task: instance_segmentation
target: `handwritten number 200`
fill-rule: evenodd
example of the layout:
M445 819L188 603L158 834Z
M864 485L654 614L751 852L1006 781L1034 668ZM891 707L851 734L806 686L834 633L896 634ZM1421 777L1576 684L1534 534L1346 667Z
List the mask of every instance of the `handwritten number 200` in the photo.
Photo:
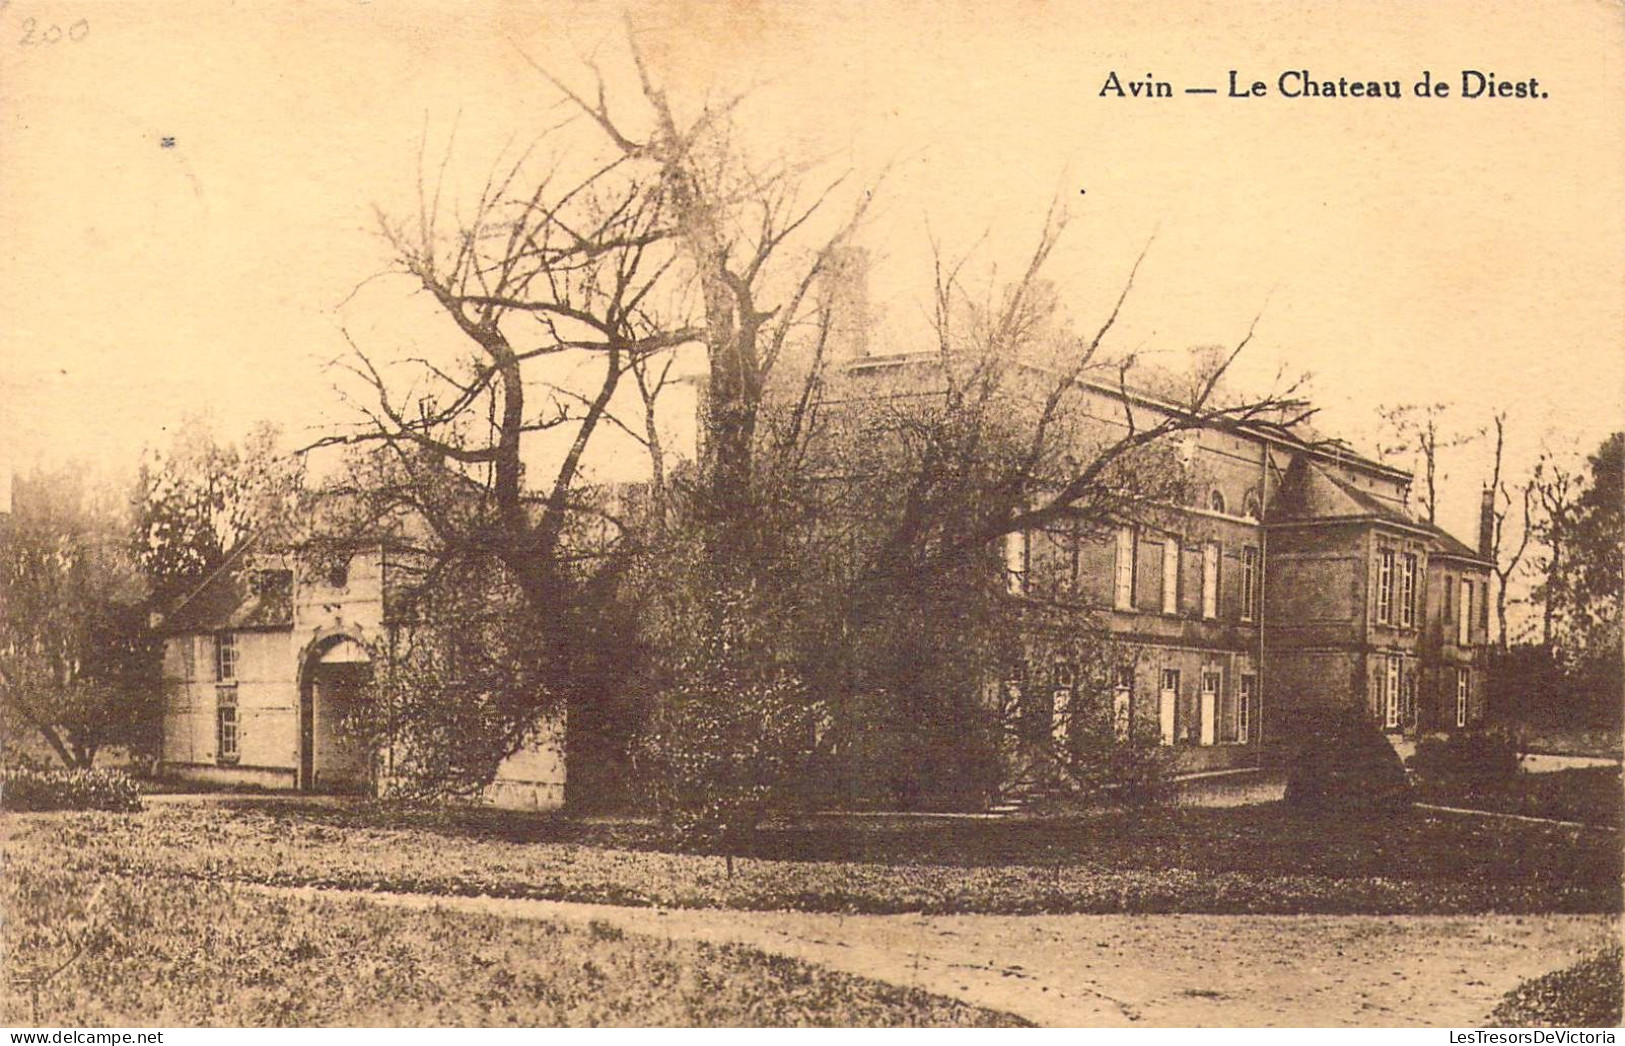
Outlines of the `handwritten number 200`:
M82 18L72 24L64 31L60 25L52 24L41 28L32 16L23 21L22 26L24 31L18 46L40 46L58 44L64 37L73 42L77 42L85 38L89 31L88 19Z

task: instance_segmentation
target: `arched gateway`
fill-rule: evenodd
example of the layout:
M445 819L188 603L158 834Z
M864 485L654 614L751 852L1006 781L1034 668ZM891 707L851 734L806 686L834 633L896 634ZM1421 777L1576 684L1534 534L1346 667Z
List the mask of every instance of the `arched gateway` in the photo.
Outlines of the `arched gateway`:
M373 753L343 730L344 719L356 710L372 674L371 658L365 646L351 635L341 633L322 636L310 644L302 657L299 688L297 789L304 791L321 792L371 792L375 786Z

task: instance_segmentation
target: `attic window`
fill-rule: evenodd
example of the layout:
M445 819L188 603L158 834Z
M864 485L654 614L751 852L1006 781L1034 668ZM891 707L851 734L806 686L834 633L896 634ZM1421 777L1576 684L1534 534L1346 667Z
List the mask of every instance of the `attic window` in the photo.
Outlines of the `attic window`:
M250 583L254 594L262 598L270 598L283 597L291 593L293 572L287 569L261 569L253 572Z

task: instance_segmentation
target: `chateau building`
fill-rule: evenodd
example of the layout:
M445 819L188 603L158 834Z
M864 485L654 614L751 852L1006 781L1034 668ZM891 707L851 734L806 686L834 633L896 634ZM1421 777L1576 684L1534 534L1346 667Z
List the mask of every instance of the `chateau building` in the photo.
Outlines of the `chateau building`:
M1358 706L1395 739L1471 725L1482 716L1490 589L1487 516L1476 551L1410 510L1410 474L1276 424L1253 420L1176 432L1188 496L1142 523L1103 536L1058 528L1009 535L1001 549L1010 600L1078 610L1110 638L1109 693L1084 682L1081 666L1029 649L1025 661L987 669L1038 737L1060 736L1091 701L1120 737L1149 735L1179 750L1183 767L1195 770L1255 765L1267 745L1292 741L1296 715L1319 705ZM388 753L361 752L342 727L391 628L388 554L357 554L346 569L321 577L250 543L166 618L165 675L169 685L161 761L171 774L207 781L320 791L371 789L388 773ZM504 764L487 798L506 806L549 807L563 804L566 780L564 722ZM1084 384L1085 412L1102 426L1123 425L1124 396L1147 425L1181 410L1177 405L1115 386ZM929 357L852 354L842 365L848 394L868 379L910 378Z
M1483 716L1483 657L1488 640L1490 585L1488 503L1478 551L1410 511L1410 474L1321 441L1312 443L1279 426L1254 421L1182 433L1191 493L1186 503L1158 513L1158 524L1124 525L1104 541L1048 531L1008 535L1004 551L1009 594L1016 599L1070 602L1103 618L1116 650L1111 713L1120 736L1154 727L1160 742L1183 749L1182 764L1190 770L1252 765L1261 743L1290 741L1294 714L1316 706L1353 703L1396 739L1468 726ZM1010 685L1024 705L1043 706L1023 719L1062 718L1073 701L1099 699L1079 692L1076 665L1026 663L1015 667ZM1120 388L1093 388L1102 425L1122 412ZM1153 417L1179 408L1137 395L1133 408Z

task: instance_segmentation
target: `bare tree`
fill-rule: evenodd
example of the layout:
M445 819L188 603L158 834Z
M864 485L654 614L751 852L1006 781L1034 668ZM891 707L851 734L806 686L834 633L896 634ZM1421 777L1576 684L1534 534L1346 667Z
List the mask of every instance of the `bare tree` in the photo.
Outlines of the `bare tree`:
M1063 522L1095 530L1142 520L1181 499L1179 472L1145 466L1175 453L1174 438L1183 433L1260 422L1290 430L1308 420L1315 412L1300 395L1302 377L1259 396L1232 396L1220 392L1228 369L1255 337L1257 317L1239 340L1172 383L1151 374L1135 353L1112 355L1102 350L1128 299L1145 253L1136 260L1107 316L1091 334L1056 326L1059 305L1041 271L1066 225L1064 216L1053 209L1021 276L989 304L965 287L962 263L936 266L935 353L942 382L943 416L953 426L969 426L966 451L983 455L994 446L993 436L1006 437L1007 450L988 461L993 507L987 519L960 540L976 548L1010 533L1037 530ZM928 522L916 517L901 525L899 539L908 540ZM1164 386L1148 394L1144 385Z
M637 32L628 26L628 39L644 112L612 112L603 73L591 64L593 89L580 91L545 69L541 71L601 132L622 161L645 169L651 183L661 186L670 217L670 230L699 291L702 318L696 333L706 352L707 378L704 426L706 509L731 560L740 558L739 530L752 518L757 431L764 393L787 344L817 310L816 288L841 247L849 241L865 213L871 194L865 191L841 216L828 220L835 195L849 180L841 174L809 190L805 166L751 163L732 145L731 120L742 98L706 105L692 118L684 120L639 47Z
M1402 404L1377 408L1386 430L1385 436L1378 446L1379 459L1394 456L1411 459L1422 466L1425 494L1421 500L1426 522L1435 526L1437 506L1437 484L1442 477L1442 452L1469 444L1483 435L1484 430L1456 433L1448 431L1442 423L1450 405L1442 403L1426 404Z
M1552 646L1558 612L1563 600L1567 544L1583 477L1572 468L1563 464L1551 450L1543 450L1526 487L1533 492L1538 511L1531 524L1531 529L1540 543L1540 552L1532 563L1541 576L1532 594L1542 603L1541 643L1549 650Z
M1037 764L1069 769L1072 749L1054 744L1048 714L1039 728L1020 699L1006 716L985 699L990 675L1031 654L1021 646L1047 635L1062 638L1080 679L1109 640L1079 584L1079 546L1105 540L1118 526L1141 523L1175 526L1191 477L1180 450L1182 433L1256 423L1292 427L1311 415L1292 381L1261 397L1223 393L1224 374L1253 338L1252 330L1190 374L1158 377L1134 355L1114 355L1105 349L1140 267L1136 261L1105 319L1082 333L1069 324L1043 269L1066 223L1052 211L1016 280L984 292L965 276L966 261L937 261L933 286L934 339L927 350L843 368L830 364L805 423L803 481L795 485L813 504L794 503L818 537L799 548L796 563L821 566L800 605L814 605L830 650L805 673L825 692L905 736L907 774L930 774L939 751L958 753L930 789L938 795L979 784L958 779L983 762L967 753L1015 739Z
M1532 480L1519 485L1516 501L1522 506L1516 548L1512 547L1506 531L1506 522L1515 500L1502 476L1506 413L1500 410L1492 418L1495 442L1491 477L1488 486L1492 511L1489 557L1497 580L1496 605L1499 647L1504 651L1508 648L1507 593L1509 581L1515 574L1531 541L1533 530L1531 514L1535 486Z
M653 470L653 533L662 530L671 494L657 407L679 351L695 346L707 356L703 498L694 501L711 524L705 538L718 565L750 562L740 539L751 524L755 437L764 387L782 353L818 315L815 288L830 259L856 226L867 197L816 237L810 235L843 177L806 192L807 171L790 165L755 167L733 146L730 123L737 99L683 122L631 35L635 114L611 113L604 77L588 62L595 87L582 94L544 70L577 117L547 131L532 148L493 167L471 207L460 209L446 186L450 149L437 172L421 175L416 213L405 218L380 212L378 223L398 273L433 301L465 348L458 354L394 358L354 341L345 366L363 393L355 398L362 422L315 445L372 448L340 488L348 506L340 530L354 538L389 530L423 589L477 576L517 595L489 600L527 634L538 664L514 667L515 686L531 695L506 702L499 750L525 735L522 711L602 697L605 681L583 671L592 651L615 642L613 596L634 544L650 534L627 519L628 502L592 488L584 477L589 445L610 428L648 447ZM467 599L424 598L419 607L470 605ZM635 397L637 413L620 414Z

